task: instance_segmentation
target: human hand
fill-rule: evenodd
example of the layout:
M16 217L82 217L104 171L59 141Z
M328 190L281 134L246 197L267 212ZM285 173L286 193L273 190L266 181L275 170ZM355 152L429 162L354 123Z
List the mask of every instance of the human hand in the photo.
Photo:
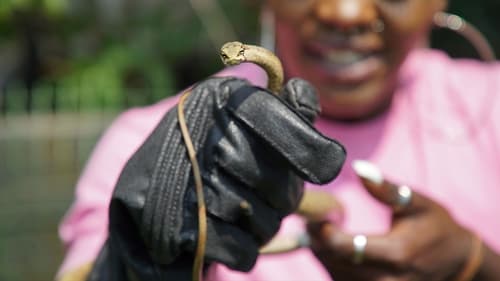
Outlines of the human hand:
M338 143L325 137L313 128L311 120L317 113L318 104L312 87L304 81L295 79L286 84L281 98L260 88L249 85L246 81L234 78L212 78L194 87L184 106L186 121L195 148L202 175L207 212L207 229L206 262L222 262L233 269L247 271L254 265L259 247L265 243L277 232L282 218L294 210L298 205L303 193L303 180L318 183L325 183L332 180L339 172L346 153ZM178 127L177 112L176 108L168 112L147 140L128 162L117 184L110 207L110 235L126 260L142 259L136 263L146 264L149 259L153 264L165 265L170 264L183 255L194 256L198 233L197 214L197 201L190 162ZM141 277L151 277L151 270L142 270ZM138 236L144 241L144 250L137 241Z
M350 280L354 281L359 280L455 280L467 262L473 247L473 237L471 233L455 222L446 210L436 202L404 186L402 187L383 179L382 176L374 166L361 165L357 170L363 185L370 194L381 202L393 208L392 225L388 233L381 235L358 236L358 247L362 248L365 243L363 256L353 248L355 236L345 233L336 226L328 222L310 223L308 228L312 241L311 249L329 272L335 281Z

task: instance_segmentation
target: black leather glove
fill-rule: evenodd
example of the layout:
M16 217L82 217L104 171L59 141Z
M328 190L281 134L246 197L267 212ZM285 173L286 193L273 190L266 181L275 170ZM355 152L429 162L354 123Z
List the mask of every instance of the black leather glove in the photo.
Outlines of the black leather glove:
M282 218L296 209L303 193L303 180L321 184L331 181L339 173L345 157L345 150L335 141L327 138L314 129L311 122L318 110L318 103L313 89L307 82L298 79L290 80L280 98L243 80L234 78L212 78L195 87L185 104L185 115L202 173L208 217L208 231L206 251L206 262L221 262L236 270L249 271L255 263L259 247L266 243L278 231ZM197 202L191 167L178 124L176 107L168 112L145 142L129 161L122 173L115 189L110 206L110 236L100 255L90 280L112 280L125 279L116 272L125 271L141 280L149 280L190 278L193 256L197 241ZM243 201L250 203L250 208L240 208Z

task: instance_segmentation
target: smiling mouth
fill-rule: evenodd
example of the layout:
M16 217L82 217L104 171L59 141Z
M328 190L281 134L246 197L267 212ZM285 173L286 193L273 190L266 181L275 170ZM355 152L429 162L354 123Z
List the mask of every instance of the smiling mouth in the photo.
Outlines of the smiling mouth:
M324 61L328 63L339 67L340 68L349 66L360 62L366 59L373 54L367 53L362 53L349 50L332 50L327 52L323 55L321 57Z
M342 84L349 83L349 84L362 82L373 76L383 68L383 62L381 52L375 49L368 50L358 50L351 48L337 48L329 45L317 44L309 44L304 47L306 60L311 64L314 70L320 77L333 83Z

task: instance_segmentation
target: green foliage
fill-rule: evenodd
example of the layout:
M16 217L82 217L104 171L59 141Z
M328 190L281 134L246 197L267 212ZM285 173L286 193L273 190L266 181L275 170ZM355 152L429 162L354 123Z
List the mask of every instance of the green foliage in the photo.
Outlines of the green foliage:
M16 42L23 47L27 45L26 37L34 41L35 52L38 56L31 66L36 71L34 95L36 102L53 96L49 92L57 91L57 101L47 101L39 103L46 105L56 103L59 110L107 108L148 104L159 100L214 72L221 67L216 51L207 36L206 30L187 1L151 1L147 3L134 0L126 0L116 7L112 5L117 1L101 0L1 0L0 5L0 37L4 41ZM257 11L244 5L240 1L222 0L221 4L229 16L231 22L237 22L236 33L247 40L255 36ZM13 101L23 94L9 94L9 101ZM16 90L21 93L21 89L15 85ZM2 44L0 40L0 53Z
M47 106L56 104L58 108L65 110L103 108L119 108L124 106L143 105L157 101L207 76L221 68L215 47L208 36L206 28L198 18L188 1L169 0L151 1L125 0L121 1L99 0L0 0L0 56L4 45L18 45L23 52L22 58L35 74L34 102ZM498 0L479 0L474 2L466 0L452 0L450 4L450 11L463 16L481 30L500 54L500 21L496 14L500 7ZM247 1L218 0L239 39L248 42L256 42L258 10L256 2ZM437 31L433 37L433 46L447 50L453 56L474 56L474 50L454 35ZM27 78L17 71L11 84L18 85ZM31 58L26 52L27 44L31 44L37 57ZM40 101L44 98L53 98L53 91L57 91L57 101ZM22 100L22 94L11 95L9 101ZM18 102L15 108L27 102ZM18 90L19 86L9 86Z
M2 0L0 3L0 20L9 20L15 16L15 11L19 11L35 9L40 10L41 13L46 14L50 16L57 16L62 14L66 10L68 1L64 0Z

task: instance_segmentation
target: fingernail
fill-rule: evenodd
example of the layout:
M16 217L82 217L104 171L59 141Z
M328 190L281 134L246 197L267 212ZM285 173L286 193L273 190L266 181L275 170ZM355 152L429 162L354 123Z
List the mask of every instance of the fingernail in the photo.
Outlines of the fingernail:
M362 160L354 160L352 164L352 166L357 175L370 181L378 185L381 185L384 181L383 175L382 174L380 170L372 163L368 161Z

